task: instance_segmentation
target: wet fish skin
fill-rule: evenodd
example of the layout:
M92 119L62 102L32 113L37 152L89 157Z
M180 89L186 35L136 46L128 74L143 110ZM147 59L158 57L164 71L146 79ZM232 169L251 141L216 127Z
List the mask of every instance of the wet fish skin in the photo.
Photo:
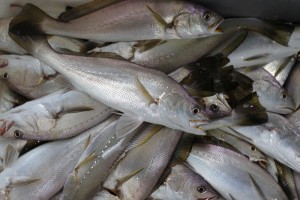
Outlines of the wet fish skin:
M299 61L293 68L289 75L289 76L285 84L285 87L289 94L291 95L295 102L295 108L298 109L300 104L300 86L299 82L300 70L300 66Z
M209 182L221 195L227 199L245 199L243 200L252 199L259 199L262 194L269 200L274 199L288 199L281 188L269 174L261 168L255 164L250 162L248 159L241 155L228 149L209 144L194 144L191 152L186 162L193 169ZM257 182L255 187L251 182L251 180Z
M243 69L237 70L240 72L246 75L255 81L253 82L252 87L253 85L253 91L256 92L259 97L259 101L263 107L265 107L267 111L268 111L280 114L288 114L294 111L295 107L295 103L291 96L288 93L272 75L264 69L262 68L257 68L259 69L252 70L248 72L247 69Z
M68 177L65 183L63 192L61 200L75 199L78 200L82 199L83 200L88 199L94 196L98 191L102 189L103 184L112 167L117 161L120 156L125 150L127 146L135 135L137 134L138 130L132 132L122 138L117 138L116 133L117 119L116 121L103 129L102 133L96 136L83 153L80 158L76 166L73 171ZM92 154L93 159L90 159Z
M157 182L159 178L164 171L176 147L178 142L183 132L163 127L148 140L135 148L126 153L126 155L116 166L111 172L104 184L104 187L109 189L112 191L116 191L121 199L144 199L148 197L151 193ZM158 126L156 125L150 125L153 126Z
M120 200L120 198L118 198L118 197L114 195L109 193L107 190L104 189L102 190L95 195L92 199L93 200Z
M81 17L65 22L58 21L50 17L38 8L31 4L26 4L20 14L14 18L10 26L10 31L16 34L39 34L44 33L52 35L59 35L96 41L105 41L109 42L126 41L133 41L155 39L169 39L192 38L202 37L216 34L216 29L223 19L220 15L206 8L194 3L176 0L176 1L135 0L126 0L111 5ZM111 14L113 9L114 15ZM38 22L34 21L38 18ZM138 30L139 34L135 34Z
M18 105L22 104L25 102L25 98L20 96L20 95L16 93L10 89L9 88L7 84L2 80L0 80L0 112L1 114L10 110L14 107Z
M115 121L117 117L111 117L102 123L75 137L68 139L51 142L38 147L25 154L17 160L13 166L3 171L0 176L1 178L0 182L1 194L1 198L4 199L7 197L11 199L49 199L57 193L62 188L67 177L72 171L85 148L90 137L91 141L98 134L100 134L104 127ZM24 179L34 181L30 183L22 185ZM11 191L7 191L7 187L11 187ZM7 184L11 183L6 180L12 180L11 185ZM14 183L18 186L13 186Z
M201 105L192 98L184 88L168 76L162 72L137 65L126 61L106 58L88 57L77 56L55 53L49 46L45 40L44 36L32 36L21 37L11 36L16 40L40 60L49 65L62 74L77 88L85 92L97 100L113 108L122 112L137 124L141 124L144 121L163 125L172 128L182 130L196 134L205 134L198 126L208 123L210 121L206 116Z
M150 195L150 198L155 199L177 200L184 199L190 200L199 199L223 199L202 177L193 171L183 164L177 163L176 165L171 167L171 172L165 180L163 184Z
M299 132L300 130L300 109L298 108L299 109L294 112L286 116L286 117L289 121L291 123L296 126L297 130L298 129Z
M289 167L298 172L300 171L300 161L299 156L300 148L299 144L300 140L299 132L297 128L291 123L287 119L280 115L272 113L268 113L269 121L264 124L256 126L235 126L230 128L238 134L240 134L245 137L253 144L259 149L266 154L274 158Z
M0 119L1 127L1 136L9 138L22 139L45 140L50 140L61 139L71 137L99 123L111 115L112 109L100 103L83 93L76 91L70 91L68 92L62 91L57 92L33 101L28 102L21 106L15 108L1 115ZM85 105L91 106L89 108Z

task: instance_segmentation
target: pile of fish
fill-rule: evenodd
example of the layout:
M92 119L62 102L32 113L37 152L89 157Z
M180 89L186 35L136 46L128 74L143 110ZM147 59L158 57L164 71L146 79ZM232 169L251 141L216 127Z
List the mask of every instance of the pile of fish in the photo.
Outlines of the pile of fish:
M0 200L89 200L115 200L119 199L132 200L152 199L169 200L209 200L216 199L239 200L300 200L300 65L298 53L300 49L300 25L286 21L265 21L255 18L226 18L194 1L174 0L95 0L73 7L69 6L58 16L53 16L51 5L46 11L30 3L18 5L20 12L13 17L0 18Z

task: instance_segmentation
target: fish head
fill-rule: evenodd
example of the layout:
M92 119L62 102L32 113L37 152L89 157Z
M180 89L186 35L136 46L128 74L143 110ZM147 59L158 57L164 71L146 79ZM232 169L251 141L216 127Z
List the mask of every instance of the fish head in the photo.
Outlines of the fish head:
M199 134L203 134L201 127L202 124L210 123L210 120L204 111L203 106L196 101L196 100L191 97L187 95L180 95L177 93L168 93L161 99L160 104L162 108L160 112L162 118L170 127L181 130L189 131L193 133L199 131Z
M259 81L255 81L254 85L253 83L253 88L257 91L258 91L259 96L259 100L264 107L268 110L276 113L283 114L287 114L292 113L295 109L295 103L291 96L288 93L284 88L278 85L272 83L266 80L261 80Z
M177 34L182 38L195 38L199 36L205 36L218 34L222 31L217 27L224 21L223 17L216 13L208 9L202 7L198 7L193 6L186 8L183 10L174 18L173 23Z
M229 97L225 95L220 93L213 96L203 98L205 106L205 112L210 119L212 119L227 116L232 112L232 109L228 103L226 99L230 98Z

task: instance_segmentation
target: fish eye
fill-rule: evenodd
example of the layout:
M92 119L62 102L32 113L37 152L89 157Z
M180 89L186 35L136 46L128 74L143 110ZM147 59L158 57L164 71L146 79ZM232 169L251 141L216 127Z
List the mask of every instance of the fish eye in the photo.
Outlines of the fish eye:
M20 130L15 130L14 133L14 137L16 138L20 138L24 135L23 134Z
M206 21L210 20L211 18L211 14L210 13L206 13L203 15L203 19Z
M192 113L196 115L200 113L200 109L196 107L194 107L191 109Z
M286 99L287 97L287 93L286 92L282 92L281 94L281 98Z
M7 79L8 77L8 73L6 72L2 74L2 78Z
M257 149L253 146L250 147L251 151L255 151Z
M213 104L210 106L210 110L215 113L219 111L219 106L215 105L217 104Z
M206 192L206 188L202 186L198 186L200 187L197 187L197 191L202 194Z

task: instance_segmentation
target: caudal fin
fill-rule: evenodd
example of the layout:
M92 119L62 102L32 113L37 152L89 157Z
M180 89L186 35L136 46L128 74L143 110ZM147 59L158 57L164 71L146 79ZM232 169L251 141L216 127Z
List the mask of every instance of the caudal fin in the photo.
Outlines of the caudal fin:
M9 31L14 34L19 35L31 35L44 34L46 30L43 30L43 23L47 20L54 20L39 8L31 4L26 4L20 13L13 18L9 26Z

